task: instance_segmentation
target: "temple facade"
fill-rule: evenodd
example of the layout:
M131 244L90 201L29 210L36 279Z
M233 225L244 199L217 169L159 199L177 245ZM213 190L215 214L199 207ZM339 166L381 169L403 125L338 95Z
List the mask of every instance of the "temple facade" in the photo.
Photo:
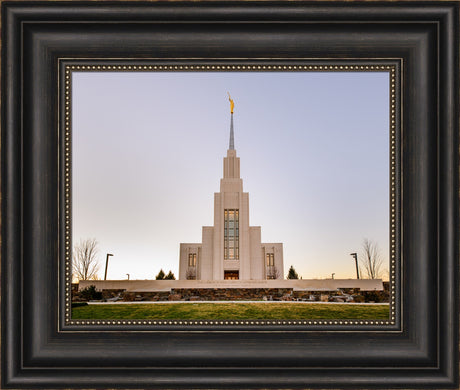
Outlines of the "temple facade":
M249 194L243 191L243 183L240 177L240 159L237 155L234 145L233 110L234 104L230 97L231 110L229 147L223 161L223 177L220 182L220 192L214 194L214 226L202 226L202 243L180 243L180 253L179 280L222 280L226 279L241 280L252 280L283 279L283 243L261 243L261 226L249 226Z

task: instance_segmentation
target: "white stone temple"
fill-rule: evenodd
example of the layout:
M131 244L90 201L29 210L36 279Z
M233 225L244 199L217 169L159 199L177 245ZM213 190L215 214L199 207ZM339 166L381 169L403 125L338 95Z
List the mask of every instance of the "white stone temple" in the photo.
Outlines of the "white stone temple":
M279 294L286 294L286 289L299 294L313 294L328 297L328 292L335 292L339 289L358 289L362 291L383 291L382 279L299 279L289 280L283 278L283 243L261 243L261 226L249 226L249 194L243 191L243 184L240 175L240 160L237 156L234 144L233 111L233 102L230 98L231 115L229 148L223 162L223 177L220 182L220 192L214 194L214 225L202 227L202 243L180 243L179 280L80 280L78 290L94 285L98 291L113 290L133 293L140 297L145 294L146 300L183 300L187 295L200 295L199 289L214 290L224 289L228 291L245 290L254 290L250 299L261 299L267 294L266 289L276 289ZM241 295L238 291L224 300L233 299L241 299ZM177 291L181 289L192 291L182 296ZM147 294L153 292L159 296L155 298Z
M234 147L233 110L234 104L229 95L231 111L229 148L223 162L223 177L220 182L220 192L214 194L214 226L202 226L202 243L180 243L180 253L179 280L187 280L252 280L283 279L283 243L261 243L261 226L249 226L249 194L243 191L243 184L240 175L240 160Z

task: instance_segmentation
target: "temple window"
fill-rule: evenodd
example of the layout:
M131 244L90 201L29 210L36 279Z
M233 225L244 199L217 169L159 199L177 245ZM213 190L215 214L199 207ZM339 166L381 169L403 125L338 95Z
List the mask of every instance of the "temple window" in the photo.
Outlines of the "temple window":
M188 262L188 266L191 267L196 267L196 257L197 257L196 253L190 253L189 255Z
M239 210L235 209L225 209L224 212L224 260L235 260L239 259Z

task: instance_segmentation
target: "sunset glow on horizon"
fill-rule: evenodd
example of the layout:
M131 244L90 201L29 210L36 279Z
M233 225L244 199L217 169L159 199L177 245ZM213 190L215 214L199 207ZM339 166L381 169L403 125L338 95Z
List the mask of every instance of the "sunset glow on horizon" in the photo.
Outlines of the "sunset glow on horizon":
M349 253L360 252L364 237L378 243L388 269L389 259L389 72L72 72L72 238L74 244L81 239L94 238L99 242L100 278L104 277L105 253L111 253L107 277L113 279L153 279L159 270L178 272L180 242L201 242L202 226L213 226L213 196L219 189L223 160L229 145L230 114L229 91L234 103L234 142L237 155L240 159L244 191L249 193L250 226L262 226L262 242L282 242L284 247L284 276L292 264L303 279L328 278L334 273L336 279L356 277L355 263Z

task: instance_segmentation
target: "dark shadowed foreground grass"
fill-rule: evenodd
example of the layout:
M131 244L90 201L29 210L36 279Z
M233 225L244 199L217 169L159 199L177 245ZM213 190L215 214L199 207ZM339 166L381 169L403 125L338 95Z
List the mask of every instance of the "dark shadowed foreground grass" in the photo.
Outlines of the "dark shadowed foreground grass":
M389 319L389 305L326 304L296 303L196 303L166 303L144 304L103 304L78 307L72 309L72 319L188 319L195 320L272 319Z

